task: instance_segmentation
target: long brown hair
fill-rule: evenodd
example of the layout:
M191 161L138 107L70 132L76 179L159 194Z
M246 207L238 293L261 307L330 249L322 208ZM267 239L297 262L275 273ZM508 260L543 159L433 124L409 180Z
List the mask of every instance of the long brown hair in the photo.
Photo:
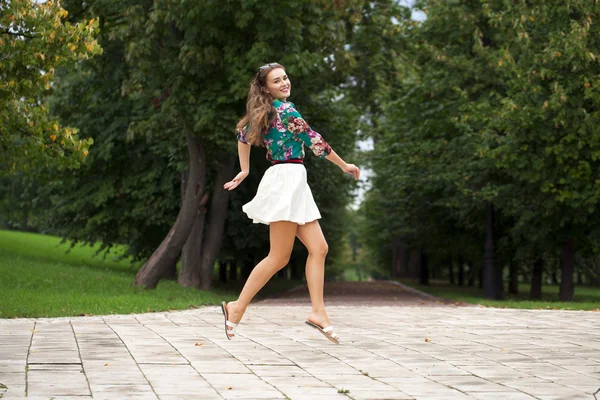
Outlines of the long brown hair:
M236 126L236 130L247 129L246 140L250 145L263 146L261 135L263 130L270 124L269 113L272 120L275 116L275 110L272 104L273 100L271 95L266 91L267 75L271 70L279 68L286 69L280 63L271 63L262 66L250 84L246 107L246 113Z

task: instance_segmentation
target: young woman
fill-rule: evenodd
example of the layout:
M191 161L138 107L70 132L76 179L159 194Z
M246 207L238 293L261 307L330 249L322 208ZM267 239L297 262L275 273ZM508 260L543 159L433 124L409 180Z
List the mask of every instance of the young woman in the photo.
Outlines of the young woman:
M236 301L221 304L225 319L225 332L229 340L235 335L235 329L251 300L276 272L288 264L296 235L307 248L309 254L306 265L306 277L312 308L306 323L318 330L335 343L339 343L338 337L333 331L325 307L323 298L324 276L324 264L328 246L318 221L321 217L307 182L306 171L303 162L305 145L317 156L329 160L358 180L360 172L359 168L342 160L317 132L313 131L296 110L294 104L287 101L291 91L291 82L283 66L277 63L261 66L250 86L245 116L237 124L238 149L241 171L234 179L224 185L224 189L233 190L249 175L249 158L251 145L267 147L267 160L272 163L261 180L255 197L241 208L253 222L267 224L270 228L270 253L255 266Z

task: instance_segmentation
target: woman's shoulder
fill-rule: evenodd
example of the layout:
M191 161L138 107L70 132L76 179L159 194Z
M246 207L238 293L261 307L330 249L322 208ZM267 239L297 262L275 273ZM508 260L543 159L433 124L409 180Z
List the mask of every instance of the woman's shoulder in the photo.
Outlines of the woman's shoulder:
M294 103L287 101L282 101L278 99L274 100L273 104L275 108L278 113L289 113L296 112L296 109Z

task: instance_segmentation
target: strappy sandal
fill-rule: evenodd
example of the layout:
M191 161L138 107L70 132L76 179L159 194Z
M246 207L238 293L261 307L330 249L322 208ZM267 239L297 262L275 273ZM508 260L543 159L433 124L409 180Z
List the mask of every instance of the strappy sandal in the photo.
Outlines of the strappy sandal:
M324 335L331 341L334 343L338 344L340 343L338 339L337 340L337 336L333 331L333 329L331 325L327 327L323 328L318 325L311 322L307 320L305 323L321 332ZM331 334L327 333L331 331Z
M225 332L228 339L229 340L231 340L231 337L236 335L235 328L239 325L228 320L228 315L226 307L226 303L224 300L221 304L222 311L225 318ZM230 327L233 329L228 329L228 327Z

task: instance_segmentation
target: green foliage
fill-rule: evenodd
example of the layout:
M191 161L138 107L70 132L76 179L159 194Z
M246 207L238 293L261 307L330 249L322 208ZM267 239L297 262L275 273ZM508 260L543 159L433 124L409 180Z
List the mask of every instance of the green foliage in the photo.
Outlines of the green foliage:
M128 68L124 59L125 44L121 37L125 23L121 10L128 2L97 1L85 7L80 1L69 1L64 5L80 18L99 14L100 43L104 49L102 56L78 64L74 69L58 71L55 91L50 102L52 111L64 123L78 125L84 135L93 138L95 144L82 168L62 178L50 195L54 208L49 220L54 232L75 241L91 244L101 242L104 249L121 244L128 246L128 253L138 260L149 256L162 240L176 217L180 201L180 172L185 146L182 142L176 147L168 148L165 144L174 131L166 129L152 140L144 137L128 138L126 133L134 114L135 104L129 99L121 95L121 87L128 76Z
M61 71L51 108L63 122L77 123L83 133L93 138L95 145L84 168L61 180L61 189L54 192L53 227L70 239L89 243L102 242L104 246L126 244L136 259L147 257L161 241L173 222L180 205L180 178L186 164L185 134L201 136L207 148L207 191L211 189L221 159L236 157L235 124L243 112L249 83L257 67L269 61L278 61L285 64L294 83L294 101L314 129L320 132L339 154L351 163L357 114L352 106L340 96L339 85L350 62L343 48L347 22L353 17L353 2L289 2L268 7L254 2L203 2L183 4L163 1L98 1L89 4L77 0L65 2L65 6L80 18L99 15L100 40L105 54L91 62L80 63L75 69ZM267 165L263 150L254 148L251 159L251 175L240 188L231 193L222 258L243 259L249 251L258 256L268 251L268 235L263 226L253 225L241 211L241 205L250 200ZM331 245L341 239L340 210L348 203L354 183L336 167L307 155L310 183L323 215L323 228ZM288 24L285 30L272 29L282 24L282 17Z
M593 172L599 169L600 134L598 124L596 83L600 67L596 56L600 51L596 23L600 16L596 2L574 1L562 4L535 4L525 1L462 0L453 2L424 0L414 6L426 13L426 20L419 22L401 18L391 39L394 48L404 52L392 56L396 61L381 65L387 75L401 76L397 85L379 83L373 90L381 101L381 113L371 125L375 142L373 192L364 205L369 217L363 236L372 252L380 252L382 262L391 254L368 234L399 235L412 247L419 247L439 259L460 255L480 263L486 204L492 203L499 212L496 229L502 262L530 259L536 250L554 254L568 236L575 238L578 248L589 257L597 255L599 249L593 239L598 233L598 183Z
M93 19L73 25L64 21L68 13L54 0L41 3L30 0L11 0L0 5L0 82L0 146L2 150L1 173L24 171L34 168L58 169L78 167L87 154L92 141L88 139L80 139L75 128L62 126L50 116L43 103L44 97L50 91L56 68L71 66L75 63L101 53L101 49L95 39L99 22Z

